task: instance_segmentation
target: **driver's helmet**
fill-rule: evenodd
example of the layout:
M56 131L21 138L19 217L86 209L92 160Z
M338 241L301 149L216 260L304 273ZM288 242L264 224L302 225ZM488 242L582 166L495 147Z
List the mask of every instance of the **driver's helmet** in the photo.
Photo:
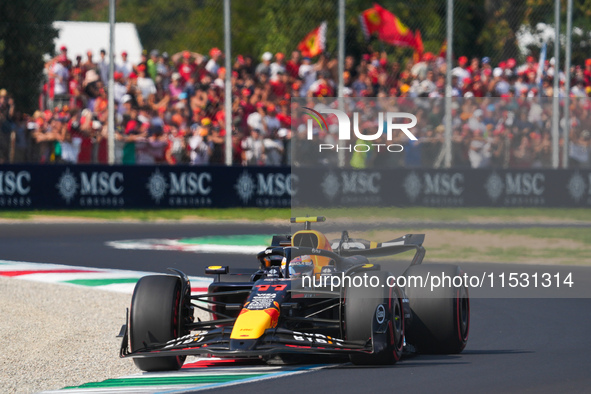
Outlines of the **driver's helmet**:
M314 271L314 261L310 255L301 255L291 260L289 264L289 276L292 277L312 276Z
M274 266L280 266L285 258L283 256L277 255L266 255L259 261L261 261L263 268L267 268L268 269Z

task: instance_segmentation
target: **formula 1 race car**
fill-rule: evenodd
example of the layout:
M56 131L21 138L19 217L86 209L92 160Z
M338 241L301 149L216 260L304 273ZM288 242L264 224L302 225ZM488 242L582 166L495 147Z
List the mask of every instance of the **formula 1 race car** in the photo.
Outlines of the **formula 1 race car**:
M174 269L175 275L152 275L141 278L136 285L126 323L122 328L121 358L133 358L137 367L145 371L179 370L187 355L210 355L218 357L257 358L273 363L292 360L306 354L348 357L353 364L370 365L396 363L406 352L449 354L461 353L468 339L470 313L468 292L465 284L455 280L463 275L458 266L445 264L421 264L425 254L423 234L409 234L388 242L380 243L350 238L346 230L339 239L330 242L323 233L311 229L311 223L325 221L323 217L291 218L292 223L304 223L305 228L290 235L274 235L271 245L257 255L261 267L250 275L231 275L227 266L209 266L205 273L216 276L206 294L192 294L188 276ZM415 254L410 265L402 275L395 277L368 258L385 257L414 250ZM194 308L208 311L212 320L194 321ZM438 277L437 287L428 279Z

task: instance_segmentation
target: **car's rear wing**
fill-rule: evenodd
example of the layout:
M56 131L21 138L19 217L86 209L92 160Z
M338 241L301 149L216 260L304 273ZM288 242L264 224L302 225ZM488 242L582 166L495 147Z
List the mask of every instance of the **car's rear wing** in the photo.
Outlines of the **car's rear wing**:
M341 239L331 241L331 246L336 253L344 257L355 255L361 255L367 257L383 257L415 250L416 252L411 264L420 264L425 254L425 250L422 245L425 238L425 234L408 234L393 240L385 242L377 242L361 239L349 238L347 233L343 232Z

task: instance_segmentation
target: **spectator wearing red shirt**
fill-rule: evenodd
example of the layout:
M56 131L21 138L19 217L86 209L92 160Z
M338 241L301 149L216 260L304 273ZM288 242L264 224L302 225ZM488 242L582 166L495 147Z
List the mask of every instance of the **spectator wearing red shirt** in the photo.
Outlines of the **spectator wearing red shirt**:
M290 59L285 65L288 75L295 79L297 79L299 74L299 69L301 62L301 56L299 51L293 51Z
M505 73L505 75L510 76L512 76L515 72L516 63L515 59L511 58L509 58L506 62L506 68L504 69Z
M323 71L318 73L318 78L310 87L308 94L309 97L332 97L334 94L334 90L333 86L332 81L328 79L329 75L330 75L327 71Z
M585 60L585 69L583 74L584 74L585 85L586 87L590 87L591 85L591 58Z
M275 80L271 80L270 85L271 83L271 88L274 98L280 98L284 97L287 92L289 84L288 76L284 70L279 71Z
M537 73L537 65L533 56L527 56L526 61L526 63L518 68L517 71L518 74L527 74L529 79L529 74L533 72L534 74ZM535 80L530 82L533 83L536 81Z
M72 68L72 76L69 81L68 89L70 96L70 108L84 109L85 99L83 94L81 72L80 68Z
M204 58L203 56L197 53L192 53L186 50L175 54L170 58L176 66L177 70L180 75L184 84L188 81L190 76L196 71L199 64L203 62Z
M480 73L480 61L478 57L473 57L470 65L468 68L472 76L479 75Z
M241 165L242 163L243 151L241 143L243 138L242 134L240 132L234 131L232 135L232 165Z
M283 100L279 101L280 109L277 113L277 118L280 122L281 127L286 128L291 128L290 104L290 100L289 102L290 97L289 95L285 95Z

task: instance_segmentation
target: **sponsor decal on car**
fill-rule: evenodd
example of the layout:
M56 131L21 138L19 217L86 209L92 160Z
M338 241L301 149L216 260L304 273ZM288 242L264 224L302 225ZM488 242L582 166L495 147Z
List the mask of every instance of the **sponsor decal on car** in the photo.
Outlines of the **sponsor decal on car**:
M386 311L383 305L384 304L379 304L376 310L376 319L378 323L378 324L382 324L385 320L386 316Z
M341 346L343 346L344 341L341 339L335 338L321 334L317 333L313 334L309 333L303 333L295 331L293 333L293 339L297 341L308 342L315 344L331 344Z

